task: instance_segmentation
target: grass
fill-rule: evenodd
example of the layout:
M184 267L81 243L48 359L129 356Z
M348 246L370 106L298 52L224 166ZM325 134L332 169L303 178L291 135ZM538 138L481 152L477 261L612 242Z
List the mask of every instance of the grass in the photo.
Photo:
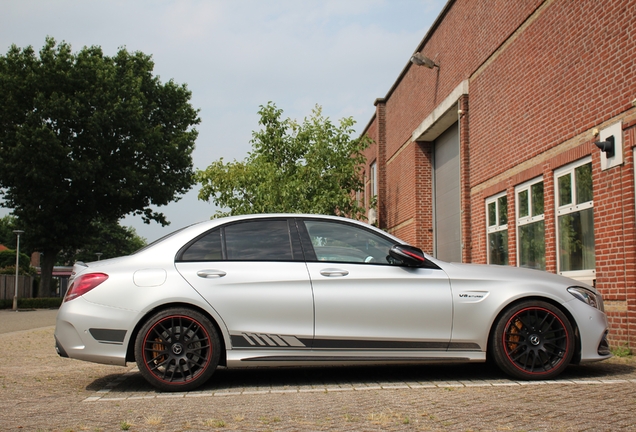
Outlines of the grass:
M204 426L209 427L222 428L226 426L226 424L224 420L218 419L208 419L203 422Z
M624 343L623 345L616 347L611 350L612 354L617 357L628 357L632 355L632 351L627 344L628 343Z

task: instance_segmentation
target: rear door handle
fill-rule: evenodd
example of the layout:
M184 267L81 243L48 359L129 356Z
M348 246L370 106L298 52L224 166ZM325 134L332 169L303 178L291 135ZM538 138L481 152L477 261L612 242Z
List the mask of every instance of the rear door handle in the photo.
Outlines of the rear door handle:
M348 275L349 273L347 270L334 268L328 268L320 271L320 274L327 277L343 277Z
M212 279L215 278L220 278L225 276L226 272L220 270L210 269L208 270L201 270L197 272L197 276L204 278Z

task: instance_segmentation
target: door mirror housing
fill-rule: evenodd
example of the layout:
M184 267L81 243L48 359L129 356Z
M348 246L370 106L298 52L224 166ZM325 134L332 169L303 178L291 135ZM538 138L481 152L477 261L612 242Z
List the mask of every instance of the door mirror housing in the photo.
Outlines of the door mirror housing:
M416 247L408 245L394 245L389 251L389 255L393 258L397 260L407 266L412 267L420 267L424 265L427 261L422 250Z

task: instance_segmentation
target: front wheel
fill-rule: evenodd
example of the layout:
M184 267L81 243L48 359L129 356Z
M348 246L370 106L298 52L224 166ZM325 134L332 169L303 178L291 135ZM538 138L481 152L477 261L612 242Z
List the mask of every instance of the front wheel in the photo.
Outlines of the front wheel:
M185 308L171 308L157 313L149 318L139 331L135 345L135 354L138 367L145 379L154 386L165 391L189 391L205 383L214 372L218 364L220 355L219 350L220 344L218 335L215 328L208 318L199 312Z
M497 322L491 340L492 354L497 365L505 372L514 377L527 380L548 379L556 377L568 366L574 353L575 345L573 328L566 316L556 307L546 302L540 301L525 301L508 309Z

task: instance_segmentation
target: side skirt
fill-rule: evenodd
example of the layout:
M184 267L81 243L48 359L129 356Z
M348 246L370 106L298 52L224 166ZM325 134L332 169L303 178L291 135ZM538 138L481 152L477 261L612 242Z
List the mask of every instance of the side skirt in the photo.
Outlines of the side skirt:
M486 352L447 351L439 352L428 351L424 352L366 352L361 356L359 351L354 352L348 351L314 351L302 353L297 350L291 350L284 352L280 350L272 350L268 352L261 350L227 350L227 368L234 368L264 366L274 367L279 366L317 366L402 364L444 364L451 363L484 362L486 358Z

